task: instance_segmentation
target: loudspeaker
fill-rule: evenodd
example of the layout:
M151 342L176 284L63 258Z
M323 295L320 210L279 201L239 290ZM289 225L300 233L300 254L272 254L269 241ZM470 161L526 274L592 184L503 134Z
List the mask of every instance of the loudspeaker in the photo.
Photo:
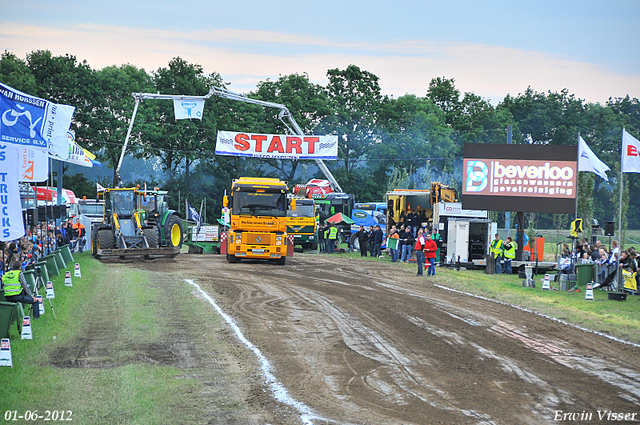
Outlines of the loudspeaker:
M613 236L615 235L615 231L614 228L615 222L613 221L606 221L604 226L605 236Z

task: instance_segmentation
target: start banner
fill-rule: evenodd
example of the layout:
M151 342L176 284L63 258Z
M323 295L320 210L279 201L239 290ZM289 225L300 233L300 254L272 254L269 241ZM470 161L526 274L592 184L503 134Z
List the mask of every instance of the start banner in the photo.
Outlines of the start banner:
M315 159L336 160L338 153L338 137L334 135L321 136L317 135L281 135L246 133L242 133L226 131L217 131L216 154L222 155L285 159Z

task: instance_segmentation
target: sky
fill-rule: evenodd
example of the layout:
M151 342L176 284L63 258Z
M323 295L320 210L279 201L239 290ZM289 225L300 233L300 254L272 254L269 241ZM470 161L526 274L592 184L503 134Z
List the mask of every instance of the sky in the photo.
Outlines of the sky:
M87 0L44 1L36 0L0 1L0 50L12 52L23 60L30 51L50 50L54 56L69 54L97 69L129 63L150 72L166 66L174 56L201 65L206 73L219 73L232 91L244 93L254 90L259 82L294 73L307 73L313 82L326 85L328 69L343 69L353 64L378 76L382 94L398 97L407 94L425 96L431 79L437 77L453 78L461 93L472 92L496 104L506 95L517 96L529 87L538 92L567 90L578 98L603 104L611 97L640 98L640 0L556 0L484 1L480 0L398 1L273 0L260 2L255 0L170 2L162 0L111 1Z

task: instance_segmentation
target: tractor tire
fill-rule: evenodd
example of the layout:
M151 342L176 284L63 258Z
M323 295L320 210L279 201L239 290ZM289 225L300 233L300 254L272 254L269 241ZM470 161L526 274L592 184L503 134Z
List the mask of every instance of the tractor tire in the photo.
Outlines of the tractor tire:
M240 258L238 258L234 255L229 255L231 254L227 253L226 256L228 263L238 263L240 260Z
M101 229L97 231L97 250L104 249L115 249L116 245L115 237L111 229Z
M97 229L94 225L91 230L91 251L93 256L97 256L97 247L98 243L97 238Z
M149 247L150 248L158 248L158 233L156 229L157 228L145 228L147 229L143 229L144 236L146 237Z
M177 247L181 247L183 242L184 236L184 231L181 219L177 215L172 215L167 221L164 226L165 230L165 238L167 246Z

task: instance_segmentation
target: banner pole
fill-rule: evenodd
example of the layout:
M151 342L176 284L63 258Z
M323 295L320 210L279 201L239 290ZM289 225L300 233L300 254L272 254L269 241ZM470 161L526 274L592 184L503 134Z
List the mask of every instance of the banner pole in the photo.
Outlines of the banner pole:
M574 219L578 220L578 211L579 189L579 176L580 176L579 172L580 165L579 167L580 157L580 141L578 138L578 143L576 155L577 160L576 165L577 165L576 178L576 190L575 211L575 215ZM580 134L577 136L580 137Z
M621 146L621 151L620 174L620 180L619 187L620 185L619 196L619 222L618 231L620 246L620 251L625 242L622 239L622 201L624 180L623 179L623 169L622 171L624 156L623 148L624 142L624 133L625 129L623 128Z

